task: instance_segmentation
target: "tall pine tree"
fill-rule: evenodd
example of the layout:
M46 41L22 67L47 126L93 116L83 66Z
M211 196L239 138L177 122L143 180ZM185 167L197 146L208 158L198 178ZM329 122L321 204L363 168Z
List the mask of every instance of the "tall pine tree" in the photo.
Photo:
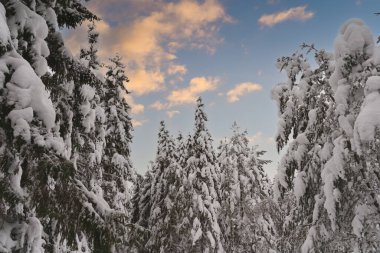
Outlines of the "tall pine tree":
M204 109L204 105L201 98L198 98L195 114L195 129L190 144L191 148L185 169L184 191L185 193L184 202L184 214L187 216L182 218L184 226L182 237L180 243L184 250L188 252L224 252L220 227L218 221L218 213L220 209L218 189L219 176L217 172L215 155L211 136L206 126L207 118Z
M248 252L254 250L269 252L275 250L275 230L272 219L268 210L272 205L269 189L269 182L263 169L263 165L269 162L258 157L264 153L249 147L249 142L246 131L241 132L236 123L234 123L232 137L223 141L219 147L218 161L221 172L221 188L220 192L221 210L219 218L223 233L226 252Z

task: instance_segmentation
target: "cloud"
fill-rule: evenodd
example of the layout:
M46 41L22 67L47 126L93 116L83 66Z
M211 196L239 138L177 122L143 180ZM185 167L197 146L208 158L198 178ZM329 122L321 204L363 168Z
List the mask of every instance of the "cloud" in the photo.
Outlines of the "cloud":
M279 12L273 14L265 15L261 16L258 22L263 26L267 26L272 27L280 23L284 22L288 20L294 20L305 21L314 17L314 12L310 11L305 11L306 7L307 6L298 6L300 7L290 8L290 9Z
M158 70L156 71L150 71L143 68L133 71L128 75L130 80L131 80L128 84L128 89L132 91L132 93L139 95L159 91L163 89L164 87L165 74Z
M364 0L356 0L355 3L358 7L359 6L362 5L363 1Z
M168 107L167 104L164 104L159 101L157 101L155 102L148 107L158 110L163 110L167 108Z
M274 146L275 142L273 137L264 136L264 134L260 131L256 133L256 134L248 136L247 137L250 142L255 145L272 144L273 144Z
M280 2L280 0L267 0L266 2L271 5L274 5Z
M175 110L173 111L167 111L166 113L169 118L173 118L173 117L181 112Z
M177 52L182 49L202 49L211 53L215 51L215 47L223 41L218 35L220 24L232 21L218 0L182 0L171 2L160 0L112 0L108 1L100 0L94 0L89 3L89 9L95 12L105 21L98 22L98 29L100 33L99 42L99 55L104 60L116 53L121 55L127 67L127 73L130 79L128 89L136 95L142 95L163 90L168 78L172 75L184 75L187 70L184 64L175 64L174 60L178 61ZM86 24L79 29L74 30L65 39L72 52L79 52L80 45L87 45Z
M147 122L149 121L145 119L144 120L132 119L131 122L132 122L132 126L135 128L139 127L146 123Z
M128 94L124 97L126 101L131 108L131 113L136 115L144 112L145 106L142 104L136 103L134 99L131 95L132 94Z
M244 82L246 83L241 83L237 85L232 89L227 92L227 98L228 102L233 103L239 101L241 96L245 95L251 92L260 91L262 90L262 86L261 85L249 82Z
M187 69L185 65L172 64L170 65L169 66L169 67L167 71L169 75L177 75L175 74L183 75L187 73Z
M220 79L216 77L196 77L192 79L191 79L188 87L181 89L173 90L167 98L168 101L170 106L178 104L183 104L194 103L199 95L200 95L205 92L215 90L219 84L220 83Z

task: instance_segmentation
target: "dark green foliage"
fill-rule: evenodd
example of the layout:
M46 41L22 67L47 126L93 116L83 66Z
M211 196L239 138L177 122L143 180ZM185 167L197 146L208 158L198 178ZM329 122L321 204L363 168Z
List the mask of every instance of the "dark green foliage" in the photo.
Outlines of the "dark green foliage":
M57 15L57 20L60 27L75 28L80 25L86 20L93 21L99 20L99 18L91 12L82 4L80 0L57 0L54 10ZM88 1L90 0L85 0Z

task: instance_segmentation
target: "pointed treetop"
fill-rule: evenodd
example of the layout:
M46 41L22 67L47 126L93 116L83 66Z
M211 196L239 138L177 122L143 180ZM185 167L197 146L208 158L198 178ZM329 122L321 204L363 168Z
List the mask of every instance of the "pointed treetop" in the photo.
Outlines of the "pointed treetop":
M160 127L158 135L158 146L157 151L156 153L158 158L160 159L163 157L171 156L174 155L174 141L170 135L168 130L166 128L165 123L164 121L160 121Z
M126 67L124 63L122 61L122 57L118 54L116 54L116 55L108 60L112 63L107 66L107 71L106 75L108 80L112 81L113 84L122 88L125 89L125 82L129 82L129 80L125 73L125 69ZM129 93L128 91L125 92Z
M248 145L249 139L248 141L247 134L248 134L247 130L242 131L241 129L235 121L232 126L231 128L233 132L233 134L231 138L232 143L237 144L235 143L240 143L247 147Z
M205 131L206 129L205 122L208 120L203 108L204 108L204 105L200 96L197 100L197 105L195 113L195 130L196 136L199 131Z

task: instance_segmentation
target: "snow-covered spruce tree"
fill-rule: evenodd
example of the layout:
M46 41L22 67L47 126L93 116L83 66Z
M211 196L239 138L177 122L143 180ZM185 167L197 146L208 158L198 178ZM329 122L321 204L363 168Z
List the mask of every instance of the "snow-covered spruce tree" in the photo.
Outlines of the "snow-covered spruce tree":
M140 174L136 174L136 178L135 183L133 190L133 195L131 200L132 204L131 221L132 224L134 224L138 222L140 217L140 212L141 214L139 203L141 198L142 186L144 179Z
M185 169L183 208L184 217L180 217L182 230L180 242L178 242L183 248L183 252L224 252L220 227L218 223L218 213L220 208L218 192L218 187L219 175L216 168L216 160L213 148L211 135L206 127L207 118L204 112L204 106L201 98L198 98L195 116L195 130L190 144L191 148Z
M43 228L44 216L44 204L39 195L53 193L55 187L59 188L54 179L54 173L49 173L49 170L54 170L59 166L43 166L51 161L60 163L63 168L65 163L56 154L61 153L63 144L59 138L54 135L55 119L56 114L52 103L43 83L40 78L47 70L45 57L49 54L45 40L48 30L43 18L19 1L0 1L0 108L1 115L0 126L0 168L0 252L44 252ZM22 57L26 55L31 56L27 61ZM72 172L69 165L68 173Z
M182 169L183 167L183 172L185 175L185 169L187 165L187 162L192 153L192 149L193 137L191 134L188 134L186 138L180 133L177 138L176 143L176 152L177 162Z
M289 79L287 84L280 85L273 90L273 96L278 102L280 113L279 135L277 140L280 148L287 143L291 132L293 132L293 140L289 144L288 150L280 165L276 182L277 195L285 194L286 189L292 189L297 202L297 207L291 210L286 220L290 230L284 232L284 241L295 241L294 245L284 244L283 251L288 252L375 252L380 235L373 228L379 221L376 212L378 205L375 192L378 192L378 177L374 168L373 158L360 152L361 140L358 126L361 113L367 108L363 102L365 90L371 90L372 81L366 84L366 79L373 80L372 75L378 75L378 47L375 47L373 37L362 21L354 19L347 22L342 26L335 43L334 60L323 51L316 51L316 61L319 65L315 70L311 69L303 58L295 56L279 62L282 68L287 70ZM290 231L297 227L297 234ZM371 124L372 129L376 129L376 124ZM300 79L296 78L299 73Z
M140 209L140 203L142 198L144 179L144 177L136 173L136 178L133 190L133 195L131 201L131 211L129 228L128 233L128 252L143 252L144 247L147 241L148 234L146 228L139 225L139 220L142 212ZM150 178L149 170L145 175Z
M130 238L131 236L130 245L130 249L134 252L146 252L146 244L149 238L149 234L148 227L152 203L151 192L152 180L153 182L152 167L152 161L141 183L140 190L139 192L135 191L134 194L138 201L137 205L133 205L133 212L137 212L138 208L138 217L133 216L133 222L132 231L130 231ZM137 197L136 194L140 195Z
M149 227L148 226L149 219L151 207L151 187L153 179L153 175L152 174L151 169L153 166L152 164L144 176L144 179L142 183L141 196L139 202L139 207L140 211L139 214L139 219L137 223L141 226L145 228Z
M179 215L181 211L180 201L182 200L178 198L183 196L179 194L179 190L182 185L182 170L177 161L176 147L174 141L167 131L163 122L161 122L161 127L159 133L159 137L156 161L153 167L154 179L151 194L152 202L151 213L148 227L150 232L150 236L147 245L152 252L180 252L183 250L178 243L179 235Z
M273 208L274 204L271 199L269 192L270 185L262 166L270 161L262 160L258 157L264 153L259 152L249 146L249 142L246 131L241 132L236 123L233 123L233 134L231 138L223 140L218 149L218 160L221 176L220 202L221 206L221 210L219 216L220 223L224 240L224 249L228 252L250 252L253 250L264 252L270 252L274 251L275 247L274 233L275 231L269 209Z
M101 152L104 142L102 134L101 92L100 88L104 82L97 72L75 59L66 50L60 31L60 27L74 28L85 20L97 20L96 16L89 12L79 0L59 1L28 1L12 0L1 2L5 8L3 12L2 31L10 30L10 43L3 45L4 53L10 53L14 59L24 57L24 65L31 64L35 76L40 76L50 93L55 111L52 125L44 125L42 119L46 117L39 113L44 108L49 111L49 104L44 97L49 97L42 87L28 70L21 70L29 76L23 81L17 80L12 82L23 87L34 94L29 96L24 92L13 92L21 95L13 95L13 104L8 104L7 100L2 100L6 106L3 111L5 120L9 110L14 107L18 110L31 107L29 100L37 100L44 105L32 109L32 118L30 118L30 110L25 111L30 126L39 126L35 131L33 127L29 146L22 145L25 155L19 156L20 166L13 167L13 174L22 175L20 187L29 194L19 203L14 202L20 215L18 230L11 231L7 224L6 231L16 236L16 240L10 241L12 250L32 244L34 239L21 236L30 233L25 224L26 220L37 229L42 225L45 243L43 247L48 252L64 252L78 249L90 252L109 252L118 238L117 232L111 225L120 212L111 208L109 203L104 200L101 185L102 171L100 170ZM10 81L16 68L16 60L12 60L4 79L6 83ZM18 105L18 96L25 96L30 98L21 101L23 106ZM83 161L87 158L98 167L89 166ZM14 156L21 152L21 146L14 151L10 151ZM10 168L7 164L12 160L7 158L3 168ZM6 211L17 213L7 206ZM3 94L6 98L10 93L6 90ZM39 234L35 229L36 244ZM7 138L13 135L8 129ZM4 148L7 154L11 149ZM47 65L53 71L47 71ZM39 246L34 250L43 250ZM35 83L30 85L25 80ZM9 139L7 143L14 142ZM4 83L4 88L8 89Z
M130 159L130 145L132 137L131 132L133 130L129 114L130 108L126 102L125 97L128 93L125 86L128 81L124 71L125 67L121 61L121 57L118 55L110 59L111 64L107 66L107 70L105 84L101 89L102 99L102 108L104 108L106 120L105 121L105 130L104 135L105 143L103 160L101 164L103 168L103 175L102 188L104 189L105 199L109 204L111 208L118 211L121 216L113 225L117 229L117 233L122 244L127 244L127 229L126 225L130 219L132 192L132 186L136 179L136 174L132 166Z
M278 105L280 118L278 128L277 140L278 150L282 149L289 140L291 133L293 139L279 165L277 178L275 180L275 196L278 200L280 196L290 203L282 203L286 215L284 227L279 243L280 250L287 252L295 251L303 244L308 227L304 224L310 224L316 200L314 196L319 196L321 188L321 178L320 169L322 165L320 151L323 145L331 139L329 134L335 122L332 118L333 110L332 106L334 102L328 78L331 74L330 66L331 56L322 50L315 52L315 58L319 68L312 70L303 54L297 54L279 59L277 64L280 69L286 71L288 78L287 83L280 84L272 90L272 95ZM291 203L298 197L298 204L303 208L298 208ZM294 193L286 193L286 189L294 189ZM302 76L298 81L296 76ZM313 46L308 49L314 51ZM298 179L294 180L296 174Z

